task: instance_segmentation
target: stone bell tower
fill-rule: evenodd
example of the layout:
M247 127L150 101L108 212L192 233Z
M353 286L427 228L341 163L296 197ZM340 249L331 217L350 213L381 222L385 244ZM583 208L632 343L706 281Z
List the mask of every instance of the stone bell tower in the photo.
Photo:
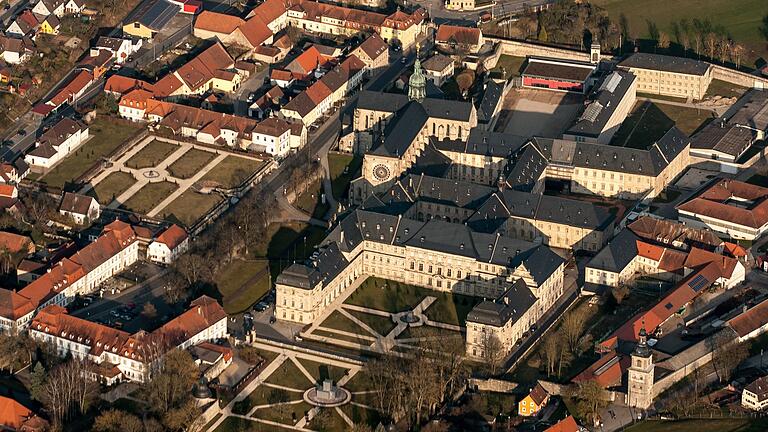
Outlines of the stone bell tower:
M647 334L643 323L643 325L639 333L639 341L631 355L631 365L628 371L628 381L627 404L632 407L643 409L649 408L653 401L654 366L651 349L647 346Z

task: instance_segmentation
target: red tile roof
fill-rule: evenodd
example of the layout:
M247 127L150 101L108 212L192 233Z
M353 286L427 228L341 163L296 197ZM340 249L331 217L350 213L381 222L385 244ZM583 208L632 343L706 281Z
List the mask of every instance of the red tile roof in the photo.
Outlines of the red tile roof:
M0 396L0 425L9 427L12 429L19 429L24 421L33 415L31 411L13 399L4 396Z
M718 278L722 277L728 279L731 277L735 268L738 263L737 259L723 255L718 254L702 249L693 247L689 252L685 263L685 267L690 268L696 268L706 264L713 263L717 265L718 273Z
M616 353L610 353L605 355L575 377L572 382L584 382L593 380L599 385L604 388L620 385L623 372L631 363L631 359L620 355Z
M0 249L6 249L13 254L23 252L26 254L34 251L34 245L31 238L21 235L8 232L0 231Z
M759 304L729 320L728 323L733 330L741 337L743 337L755 330L767 324L768 324L768 300L764 300Z
M637 248L639 256L651 259L655 261L661 260L663 254L665 249L662 247L654 245L638 240L636 240Z
M151 84L145 81L120 75L112 75L107 80L105 84L105 91L121 94L127 93L131 90L140 88L150 91L154 91L154 86Z
M286 81L290 81L294 78L290 71L283 70L279 69L273 69L270 74L270 78L274 80Z
M550 427L543 432L579 432L580 428L576 422L573 416L569 416Z
M241 25L238 29L253 47L258 46L265 42L273 33L261 17L257 15L247 20L243 25Z
M321 81L317 81L305 91L305 92L310 99L314 102L315 106L318 105L326 99L326 98L332 94L331 90Z
M478 45L482 33L479 28L473 28L443 24L439 26L434 40L438 43L453 43L473 45Z
M88 71L80 71L70 82L55 95L51 99L48 103L57 107L68 101L69 98L79 93L93 81L93 74Z
M678 211L685 211L754 228L759 228L768 223L768 188L758 186L734 180L722 179L714 184L707 190L692 199L677 206Z
M11 290L0 288L0 316L15 321L35 310L35 305L27 298Z
M3 183L5 184L0 184L0 197L13 197L17 195L17 191L16 186L7 184Z
M245 20L233 15L226 14L209 11L204 11L199 14L195 20L194 27L196 29L225 34L230 34L236 30L240 26L245 23Z
M174 250L178 246L185 240L188 238L187 232L182 228L175 224L173 224L159 235L156 240L158 242L166 245L170 250Z

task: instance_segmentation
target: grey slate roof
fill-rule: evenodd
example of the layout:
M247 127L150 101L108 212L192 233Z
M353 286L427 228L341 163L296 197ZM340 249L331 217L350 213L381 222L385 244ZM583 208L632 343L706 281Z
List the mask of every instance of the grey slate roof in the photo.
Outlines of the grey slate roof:
M624 71L618 70L607 76L601 85L594 91L590 97L593 100L587 106L576 123L565 132L565 133L582 136L597 137L603 132L607 123L619 105L622 99L626 96L629 89L636 78L632 73Z
M523 147L523 148L513 159L511 164L506 167L505 180L508 186L512 189L527 192L531 192L534 188L537 181L541 178L545 171L548 164L546 159L535 145L530 144Z
M504 86L493 81L494 80L489 80L486 85L482 95L479 99L477 107L477 111L478 123L490 123L497 108L500 102Z
M138 22L147 27L153 30L158 31L167 25L176 14L180 11L180 7L165 0L145 0L132 11L123 22L130 23Z
M447 56L440 54L436 54L431 57L422 63L423 69L429 71L441 72L453 63L453 59Z
M426 98L421 104L425 111L432 118L439 118L460 121L469 121L472 110L472 104L468 102ZM357 108L388 112L395 112L410 102L407 96L402 94L387 93L365 90L360 92L357 104Z
M544 156L552 162L560 164L578 167L591 168L632 174L653 175L658 175L668 164L657 146L652 146L650 150L645 150L592 143L578 142L572 142L543 138L535 138L534 141ZM553 148L555 156L553 158Z
M384 132L384 140L372 149L371 153L378 155L386 156L399 157L403 156L424 127L428 121L429 117L421 104L415 101L411 101L395 113L394 117L386 126Z
M413 174L423 174L436 177L443 177L449 170L452 165L452 160L448 157L436 149L432 143L426 143L424 150L416 159L414 164L410 167L408 171Z
M535 304L536 299L532 292L522 279L517 279L498 299L491 301L485 301L477 305L471 310L467 316L467 322L471 322L500 327L510 321L516 321Z
M707 125L700 131L691 137L691 147L695 149L708 149L727 154L737 158L756 140L757 134L754 130L738 126L738 125L725 123L715 120Z
M530 57L522 73L523 76L531 76L545 78L551 78L575 82L584 82L590 77L597 66L590 63L563 59L553 59L538 57ZM590 66L588 68L583 66Z
M738 110L728 119L728 123L740 125L764 131L768 130L768 91L762 90L751 89L743 96L737 102L740 106Z
M694 75L704 75L710 67L708 63L691 59L657 54L643 53L634 53L626 59L619 63L620 67L649 69Z
M466 141L447 139L440 140L435 137L430 137L430 141L440 150L461 153L484 155L499 157L507 157L518 151L521 147L529 141L528 137L504 133L486 131L478 128L474 128L470 132L469 136Z
M340 273L349 263L340 252L337 243L331 243L319 251L319 255L309 264L293 264L283 271L277 278L277 283L293 286L306 289L311 289L320 282L328 283Z
M586 266L589 267L615 272L619 272L626 267L631 260L638 254L637 245L638 237L630 230L625 228L608 243Z

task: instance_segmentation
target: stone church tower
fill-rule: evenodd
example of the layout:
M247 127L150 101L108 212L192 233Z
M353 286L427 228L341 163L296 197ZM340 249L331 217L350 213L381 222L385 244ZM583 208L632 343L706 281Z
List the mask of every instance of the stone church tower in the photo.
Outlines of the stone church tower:
M416 52L416 57L414 67L414 71L409 79L408 90L408 95L410 100L421 102L426 98L426 78L422 70L420 61L418 56L420 47L417 43Z
M649 408L653 401L654 364L651 351L647 345L647 336L644 324L639 333L639 342L631 355L631 365L628 371L628 381L627 404L632 407L643 409Z

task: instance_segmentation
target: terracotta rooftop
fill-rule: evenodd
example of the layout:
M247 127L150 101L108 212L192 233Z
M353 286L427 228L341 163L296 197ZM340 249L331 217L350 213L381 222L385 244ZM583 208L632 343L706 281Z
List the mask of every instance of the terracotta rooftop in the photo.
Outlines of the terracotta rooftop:
M121 94L124 94L134 89L141 88L145 89L149 91L153 91L155 86L145 81L120 75L112 75L107 80L105 86L105 91Z
M14 254L21 252L24 252L25 255L34 251L34 244L31 238L25 236L3 231L0 231L0 248L5 249Z
M5 426L16 430L20 429L25 420L34 414L28 409L15 400L4 396L0 396L0 426Z
M721 179L699 195L677 206L678 211L684 211L753 228L760 228L768 222L768 188L758 186L734 180Z
M182 228L175 224L173 224L159 235L156 240L158 242L166 245L170 250L174 250L178 246L185 240L188 238L187 232Z
M550 427L543 432L580 432L580 427L576 422L573 416L569 415L569 416Z
M245 20L233 15L214 12L205 10L198 15L195 20L194 27L196 29L225 34L230 34L241 25L245 23Z
M15 321L24 316L34 311L35 307L29 299L11 290L0 288L0 316L10 320Z
M768 300L764 300L759 304L729 320L728 324L740 337L744 337L753 331L758 329L768 324Z
M467 27L448 25L447 23L439 26L434 40L438 43L452 43L472 45L477 45L479 42L482 34L480 29Z

